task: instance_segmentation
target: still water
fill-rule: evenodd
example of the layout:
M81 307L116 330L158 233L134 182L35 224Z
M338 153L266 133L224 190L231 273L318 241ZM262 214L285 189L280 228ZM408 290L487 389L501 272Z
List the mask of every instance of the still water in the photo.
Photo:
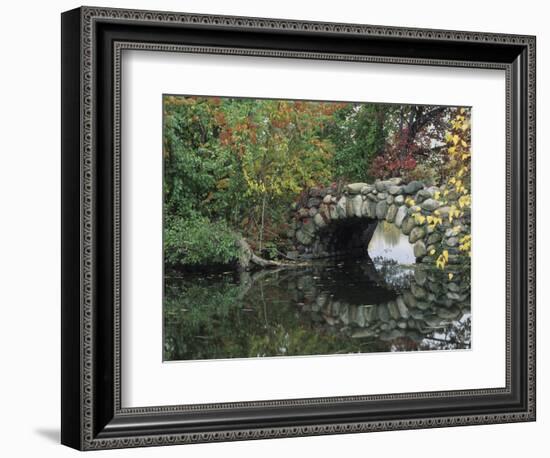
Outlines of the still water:
M468 268L453 268L451 277L448 270L442 271L431 266L415 264L412 248L405 236L392 225L380 223L365 254L355 259L318 261L307 267L287 269L267 269L251 273L229 272L207 275L166 276L165 281L164 324L164 360L182 360L308 355L425 350L470 349L470 285Z

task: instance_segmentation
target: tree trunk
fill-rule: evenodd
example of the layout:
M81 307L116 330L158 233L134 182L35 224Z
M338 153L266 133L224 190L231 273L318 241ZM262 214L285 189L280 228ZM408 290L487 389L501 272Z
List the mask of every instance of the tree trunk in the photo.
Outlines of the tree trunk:
M264 192L262 199L261 221L260 236L259 243L259 247L260 253L262 252L262 248L264 227L265 207L266 201L266 195Z
M310 264L306 262L285 262L269 260L260 257L255 254L254 253L244 238L240 238L237 243L240 249L239 262L239 269L245 271L250 270L255 266L263 268L272 267L289 267L287 268L305 266Z

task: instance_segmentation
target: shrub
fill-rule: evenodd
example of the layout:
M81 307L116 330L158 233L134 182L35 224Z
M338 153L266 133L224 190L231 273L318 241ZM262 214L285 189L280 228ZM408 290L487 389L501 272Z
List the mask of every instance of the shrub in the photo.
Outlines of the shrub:
M164 241L165 262L174 267L179 267L205 265L228 264L237 259L238 251L236 243L237 237L230 229L225 222L218 221L214 222L203 216L196 215L190 218L176 218L168 221L165 228Z
M422 163L423 164L417 164L415 168L411 170L408 170L403 173L403 178L408 182L416 180L421 181L427 186L437 185L439 181L439 169Z

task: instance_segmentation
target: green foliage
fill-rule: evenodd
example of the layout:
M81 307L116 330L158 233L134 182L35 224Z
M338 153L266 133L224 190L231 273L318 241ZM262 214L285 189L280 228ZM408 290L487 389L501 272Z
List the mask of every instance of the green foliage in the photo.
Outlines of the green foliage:
M164 247L165 259L168 264L175 266L190 266L216 264L227 264L235 260L238 255L235 233L222 221L213 222L204 216L196 215L193 218L185 219L180 217L170 220L165 230L164 241Z
M232 283L229 278L206 284L211 279L201 277L192 282L181 282L175 279L166 281L164 307L165 328L166 332L164 355L165 360L182 359L203 359L232 356L237 354L227 345L229 340L240 342L246 339L246 333L233 318L241 305L239 298L242 292L242 288Z
M287 242L282 235L286 230L289 205L304 188L317 184L327 184L331 177L331 162L334 146L329 139L323 138L324 125L330 121L333 114L343 104L265 100L167 96L164 100L164 187L165 219L176 217L187 219L196 214L202 215L211 220L223 220L232 228L246 237L253 248L261 251L267 248L272 256ZM170 263L173 255L166 259Z
M181 265L220 262L231 257L232 252L221 244L217 254L213 246L200 253L200 245L193 245L193 240L208 240L209 230L217 237L232 231L246 239L254 251L263 256L274 258L291 247L286 234L291 220L291 206L305 189L312 186L325 186L338 181L348 182L371 181L374 176L401 176L406 180L419 179L429 184L443 182L450 169L448 156L441 146L454 109L445 107L401 106L379 104L246 99L189 96L165 96L163 101L164 115L163 155L164 159L164 213L166 232L166 263Z
M165 286L164 313L165 327L164 360L232 358L274 356L288 356L314 354L331 354L344 351L353 352L375 351L380 349L368 339L350 339L341 333L320 330L308 316L297 313L292 301L292 292L283 281L280 285L276 278L277 274L273 273L274 278L249 285L230 275L186 275L185 279L166 278Z
M426 186L430 186L439 184L440 178L437 168L428 165L424 163L419 163L421 164L417 164L415 168L411 170L407 170L402 176L406 182L413 181L422 181Z
M335 145L334 165L336 177L349 182L360 181L367 181L371 178L368 172L373 158L382 153L386 141L388 113L393 108L389 105L373 104L354 104L335 113L333 126L329 131L330 138Z
M242 177L238 172L238 159L220 146L219 138L220 130L220 113L216 103L208 103L207 99L176 97L169 96L164 99L164 205L166 215L187 217L192 211L214 218L222 218L229 222L235 219L243 203L239 196L243 186Z

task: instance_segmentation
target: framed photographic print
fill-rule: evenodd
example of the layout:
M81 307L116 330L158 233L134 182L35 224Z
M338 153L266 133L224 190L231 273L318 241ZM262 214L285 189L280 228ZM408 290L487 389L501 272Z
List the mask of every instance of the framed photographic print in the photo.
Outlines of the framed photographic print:
M528 421L535 420L535 37L527 36L83 7L62 14L62 444L83 450Z

